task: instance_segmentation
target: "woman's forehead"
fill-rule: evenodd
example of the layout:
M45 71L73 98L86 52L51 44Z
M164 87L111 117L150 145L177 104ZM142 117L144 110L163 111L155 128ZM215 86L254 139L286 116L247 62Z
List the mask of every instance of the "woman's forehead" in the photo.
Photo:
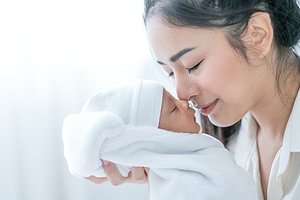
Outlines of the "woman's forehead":
M148 23L147 32L147 36L153 53L157 60L164 62L168 61L171 56L184 49L191 48L198 46L201 49L206 47L214 41L214 38L218 38L222 35L223 37L223 30L221 29L196 28L192 27L175 27L177 26L170 27L161 22L161 20L156 20L155 18L151 18Z
M148 34L155 33L159 35L166 33L176 35L181 35L185 33L188 34L196 34L198 35L200 33L209 35L213 33L214 32L222 31L223 30L222 28L208 27L185 26L179 26L172 24L171 24L166 20L161 17L157 16L153 16L147 20L147 24L146 29Z

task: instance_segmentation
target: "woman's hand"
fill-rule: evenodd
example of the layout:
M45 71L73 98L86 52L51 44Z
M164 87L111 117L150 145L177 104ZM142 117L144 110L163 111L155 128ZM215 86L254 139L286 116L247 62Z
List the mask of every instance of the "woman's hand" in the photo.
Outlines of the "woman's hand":
M109 181L112 185L116 186L120 185L124 183L133 183L142 184L147 182L148 184L148 178L149 168L139 167L132 167L130 173L129 171L128 177L123 177L119 172L115 164L104 160L102 160L104 171L106 175L107 176L102 178L98 177L92 176L85 178L97 184L105 183L103 182Z

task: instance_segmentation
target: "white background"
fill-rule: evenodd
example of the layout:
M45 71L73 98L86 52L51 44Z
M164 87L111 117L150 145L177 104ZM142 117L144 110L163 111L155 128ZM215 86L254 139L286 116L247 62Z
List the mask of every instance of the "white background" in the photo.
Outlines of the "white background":
M61 137L62 122L66 115L72 113L78 113L89 96L95 92L105 87L121 84L126 81L138 78L150 78L156 76L155 65L147 45L142 18L143 6L143 1L137 0L124 1L72 0L0 0L0 149L0 200L79 200L96 199L111 200L125 199L140 200L148 198L147 185L128 184L116 187L107 183L99 185L74 177L69 173L63 155L63 147Z
M66 163L63 156L63 148L61 138L61 130L64 117L71 113L78 113L89 96L93 93L105 87L118 85L130 80L138 78L156 79L160 81L164 81L158 73L147 44L142 20L143 0L132 0L128 1L118 0L113 1L81 0L0 0L0 200L86 200L91 199L116 200L123 199L142 200L148 198L147 185L128 184L116 187L107 183L99 185L74 177L68 172Z

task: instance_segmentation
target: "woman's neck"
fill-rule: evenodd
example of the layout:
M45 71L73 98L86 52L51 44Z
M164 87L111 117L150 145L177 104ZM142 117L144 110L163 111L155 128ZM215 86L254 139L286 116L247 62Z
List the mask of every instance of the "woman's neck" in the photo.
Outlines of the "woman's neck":
M288 78L282 82L280 86L281 92L278 91L276 84L269 82L269 87L266 86L266 88L262 97L256 105L250 112L258 123L258 127L261 133L266 134L272 139L278 139L282 140L286 126L290 116L296 98L299 90L300 82L300 74L295 66L295 72L290 74Z

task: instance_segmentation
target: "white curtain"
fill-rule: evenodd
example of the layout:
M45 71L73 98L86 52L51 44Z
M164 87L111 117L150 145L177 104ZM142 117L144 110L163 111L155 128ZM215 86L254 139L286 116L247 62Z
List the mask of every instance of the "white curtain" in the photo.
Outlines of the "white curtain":
M124 1L120 0L112 1L84 0L1 0L0 5L0 140L0 199L7 200L76 200L99 199L109 200L124 199L140 200L148 198L147 185L127 184L116 187L108 183L97 185L91 182L74 177L69 173L63 155L63 147L61 137L62 122L66 115L72 113L78 113L89 96L102 88L113 85L118 85L132 79L157 77L145 36L142 18L143 6L143 1L138 0Z

